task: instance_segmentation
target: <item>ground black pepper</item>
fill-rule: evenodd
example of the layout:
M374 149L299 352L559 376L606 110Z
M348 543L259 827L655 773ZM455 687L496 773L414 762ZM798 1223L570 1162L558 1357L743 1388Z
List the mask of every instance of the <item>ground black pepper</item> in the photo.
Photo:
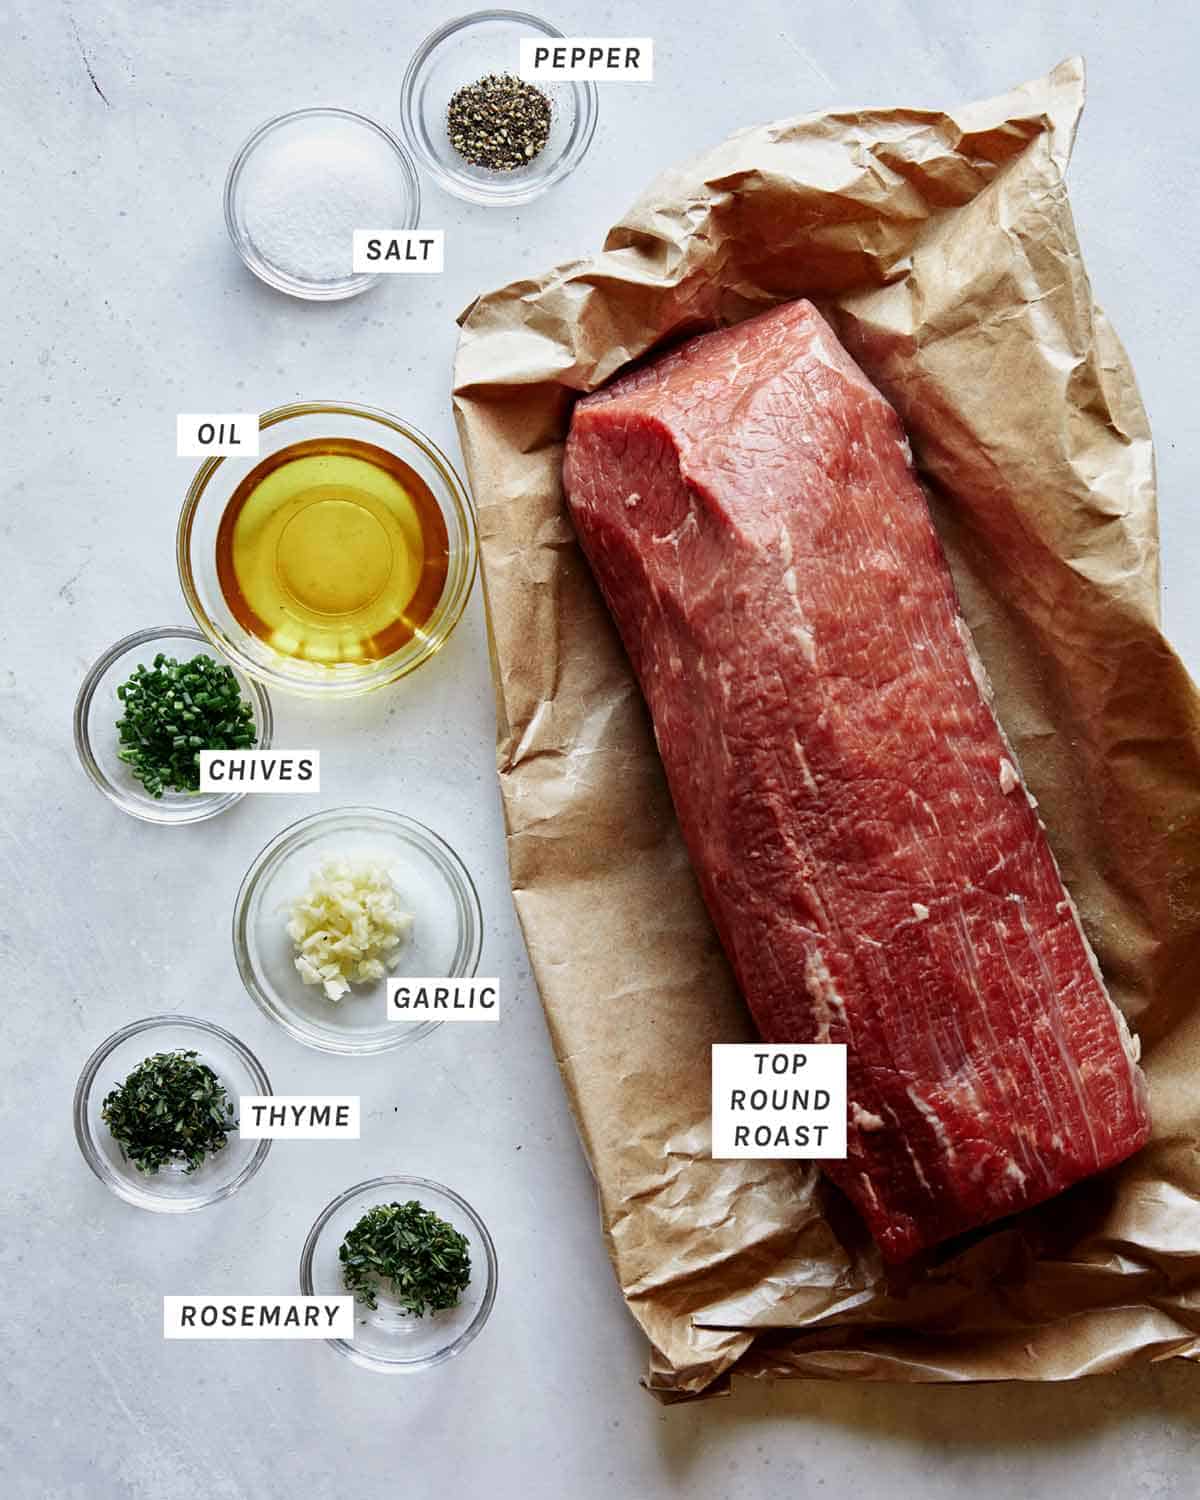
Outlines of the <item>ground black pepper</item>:
M450 100L447 115L448 136L454 149L472 165L508 172L528 164L546 147L551 125L551 105L547 96L536 87L510 74L491 74L457 90Z

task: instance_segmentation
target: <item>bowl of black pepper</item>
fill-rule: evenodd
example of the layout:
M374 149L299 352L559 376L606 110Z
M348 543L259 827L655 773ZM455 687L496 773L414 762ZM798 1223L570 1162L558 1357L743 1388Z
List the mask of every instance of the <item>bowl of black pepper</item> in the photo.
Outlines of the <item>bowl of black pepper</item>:
M429 35L411 60L402 85L402 125L410 150L444 190L469 202L495 206L515 206L530 201L567 177L588 151L597 121L597 92L593 82L528 82L518 76L521 38L559 37L563 34L544 20L522 12L489 10L453 20Z

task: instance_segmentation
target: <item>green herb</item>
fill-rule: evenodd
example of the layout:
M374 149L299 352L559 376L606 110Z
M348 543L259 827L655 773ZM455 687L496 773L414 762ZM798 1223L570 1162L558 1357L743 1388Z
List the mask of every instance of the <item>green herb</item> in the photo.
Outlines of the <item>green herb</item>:
M375 1309L379 1281L387 1283L404 1310L420 1318L428 1310L436 1311L457 1306L462 1292L470 1282L470 1258L467 1238L436 1214L413 1199L403 1204L392 1203L371 1208L346 1235L339 1250L345 1287L363 1304Z
M177 1050L153 1055L138 1065L122 1084L113 1088L103 1102L101 1114L123 1154L142 1173L153 1174L165 1165L186 1160L188 1173L197 1169L208 1155L224 1148L228 1134L235 1128L232 1118L234 1107L219 1079L208 1065L199 1061L196 1050Z
M447 114L447 130L452 147L472 165L507 172L526 165L544 149L550 134L552 110L549 98L535 86L510 74L493 74L458 89L450 99Z
M153 798L161 798L165 789L186 792L199 790L199 751L253 748L257 738L252 707L242 698L232 669L203 654L183 663L158 652L151 667L140 664L129 679L116 690L125 712L116 724L120 746L118 755Z

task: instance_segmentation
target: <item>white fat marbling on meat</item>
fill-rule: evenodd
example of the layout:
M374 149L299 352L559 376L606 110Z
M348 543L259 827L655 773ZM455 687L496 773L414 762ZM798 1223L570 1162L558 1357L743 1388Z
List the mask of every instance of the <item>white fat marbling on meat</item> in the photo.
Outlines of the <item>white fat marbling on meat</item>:
M1004 1170L1004 1177L1014 1183L1018 1188L1023 1187L1026 1181L1026 1174L1013 1159L1009 1159L1006 1163Z
M861 1131L877 1131L884 1128L885 1123L882 1117L860 1106L857 1102L852 1100L849 1104L849 1115L850 1123Z
M1019 785L1019 778L1015 768L1007 758L1001 758L999 765L999 785L1003 794L1008 795Z
M626 496L624 502L626 508L633 509L640 501L641 497L638 492L634 492Z
M814 1016L817 1023L816 1041L823 1042L828 1040L834 1022L845 1023L845 1006L822 955L818 949L807 949L805 961L805 985L813 1004Z
M945 1153L948 1163L953 1163L956 1153L954 1146L943 1123L936 1110L911 1086L906 1090L907 1096L930 1127L939 1148Z
M800 769L802 779L806 790L815 795L819 792L819 786L813 774L799 737L793 733L792 739L794 756Z
M786 528L781 527L779 533L780 554L785 567L790 569L793 557L793 547L790 533Z
M913 913L917 920L923 922L929 919L930 911L928 907L921 903L913 901L912 906Z

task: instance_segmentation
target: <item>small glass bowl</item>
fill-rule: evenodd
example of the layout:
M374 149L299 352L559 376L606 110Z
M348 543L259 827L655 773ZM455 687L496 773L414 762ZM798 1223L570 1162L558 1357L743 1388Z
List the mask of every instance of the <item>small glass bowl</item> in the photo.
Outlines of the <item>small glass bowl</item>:
M80 689L74 712L74 739L81 764L93 783L117 806L133 817L160 824L190 824L213 817L241 800L245 793L187 792L165 791L159 800L150 796L118 757L119 744L116 723L123 710L116 691L140 664L150 665L160 651L179 660L194 658L198 654L211 655L205 635L191 627L156 627L134 633L113 645L89 670ZM261 686L233 667L243 698L252 706L257 733L256 748L269 749L274 725L269 699Z
M362 115L343 109L321 107L298 110L267 121L246 140L232 162L225 184L224 209L229 236L242 260L259 279L278 290L308 300L337 300L353 297L377 283L379 275L351 271L352 239L354 229L409 230L417 228L420 215L420 182L409 152L391 130ZM389 194L369 214L370 222L345 224L345 274L324 277L306 276L297 264L285 265L271 259L255 237L256 200L261 203L280 173L309 164L316 170L339 156L347 165L355 159L392 179ZM310 206L315 217L320 215L322 202L318 183Z
M462 616L478 567L475 514L468 493L447 456L418 429L382 410L335 402L306 402L274 409L260 416L260 456L253 458L214 457L203 460L186 494L177 528L177 563L183 594L199 627L220 652L250 676L274 688L315 697L333 698L359 695L400 679L424 663L442 647ZM425 481L441 509L448 535L448 570L442 594L430 617L408 642L387 656L365 663L327 665L284 656L250 633L233 615L221 590L217 569L216 542L223 511L247 473L279 450L304 441L344 437L380 447L400 458Z
M211 1155L192 1173L174 1164L147 1175L126 1160L101 1116L104 1099L113 1088L122 1084L137 1065L158 1052L194 1049L219 1078L236 1109L239 1095L271 1095L271 1086L264 1068L246 1046L223 1028L204 1020L181 1015L162 1015L139 1020L115 1032L90 1056L80 1076L74 1096L74 1128L79 1147L89 1167L117 1196L140 1208L169 1213L192 1212L227 1198L239 1190L262 1166L271 1144L269 1139L243 1141L236 1130L231 1132L223 1149Z
M487 1227L473 1208L456 1192L431 1180L414 1176L382 1176L352 1187L330 1203L317 1218L305 1242L300 1263L300 1288L304 1296L346 1295L338 1252L344 1237L371 1207L415 1199L467 1236L472 1277L457 1307L415 1317L401 1309L384 1284L378 1287L376 1310L355 1302L355 1338L326 1340L339 1352L366 1368L389 1374L412 1373L432 1367L459 1354L478 1335L491 1312L497 1290L498 1268L495 1248Z
M286 930L291 904L305 891L309 876L325 859L344 855L381 861L392 873L402 906L415 920L392 977L453 978L475 975L482 945L482 916L476 889L459 857L448 844L418 821L391 811L367 807L349 807L314 813L285 829L258 854L238 891L233 918L233 947L239 971L250 996L268 1016L306 1046L339 1054L374 1054L418 1040L434 1031L442 1021L396 1022L386 1017L384 981L355 986L337 1002L328 1001L319 985L305 985L294 966L295 948Z
M566 177L579 165L591 143L597 122L598 104L596 85L591 82L539 82L536 86L549 97L553 114L547 144L528 166L505 172L472 166L451 145L446 126L447 108L454 92L493 72L518 73L520 38L536 34L558 38L563 34L550 24L530 14L504 10L487 10L450 21L427 37L412 58L403 80L401 96L402 124L408 144L423 166L446 191L466 201L484 205L511 206L526 204Z

